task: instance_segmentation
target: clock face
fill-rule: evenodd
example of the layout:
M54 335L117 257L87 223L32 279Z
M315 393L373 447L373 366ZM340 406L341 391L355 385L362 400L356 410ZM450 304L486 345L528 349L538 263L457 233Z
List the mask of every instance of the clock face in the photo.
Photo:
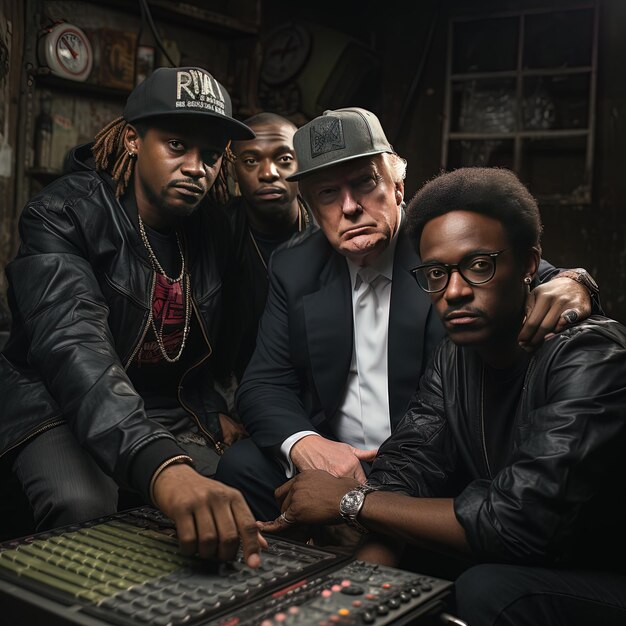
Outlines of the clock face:
M278 85L291 79L301 70L308 58L311 47L311 35L303 26L290 23L279 26L268 36L265 46L261 70L261 79L269 85Z
M44 36L42 42L43 49L42 53L43 59L41 59L50 69L53 74L68 79L79 81L85 81L91 72L93 57L91 45L85 33L79 28L67 23L57 23Z

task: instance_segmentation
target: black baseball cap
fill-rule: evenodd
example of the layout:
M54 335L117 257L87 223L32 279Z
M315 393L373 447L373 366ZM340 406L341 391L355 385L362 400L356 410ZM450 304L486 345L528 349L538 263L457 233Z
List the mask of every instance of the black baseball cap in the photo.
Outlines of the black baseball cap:
M220 125L227 131L230 139L252 139L256 136L249 127L232 117L232 106L231 99L226 89L205 69L196 67L183 67L181 68L158 68L133 90L127 100L123 115L124 119L129 123L154 117L179 115L208 116L221 123Z
M298 171L285 178L289 181L295 181L328 167L365 156L387 152L395 153L386 137L379 120L373 113L364 109L354 107L327 111L300 128L294 135L294 147L298 163Z

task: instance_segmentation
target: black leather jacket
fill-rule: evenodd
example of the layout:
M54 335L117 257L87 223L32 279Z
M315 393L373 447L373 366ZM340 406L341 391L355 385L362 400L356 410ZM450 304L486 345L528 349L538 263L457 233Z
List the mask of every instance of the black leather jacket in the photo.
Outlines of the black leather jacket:
M382 446L368 481L419 497L453 497L455 513L478 560L565 566L586 566L626 570L626 329L615 321L595 316L546 342L531 358L517 410L513 445L506 466L491 479L485 459L481 419L481 361L473 350L456 346L447 338L440 344L402 423Z
M137 215L128 211L114 196L112 179L85 167L53 182L27 204L20 219L21 244L16 258L6 268L13 321L10 338L0 358L0 455L7 455L34 436L65 421L104 471L121 483L146 493L150 467L140 479L131 474L131 463L141 449L143 456L148 446L156 443L161 461L182 452L170 433L146 417L142 400L134 390L125 372L146 332L154 285L151 266L138 232ZM231 263L230 230L222 214L206 205L185 220L182 240L191 274L193 311L207 344L202 357L185 372L179 384L179 400L209 437L207 419L226 409L224 399L214 391L211 376L222 316L224 288Z

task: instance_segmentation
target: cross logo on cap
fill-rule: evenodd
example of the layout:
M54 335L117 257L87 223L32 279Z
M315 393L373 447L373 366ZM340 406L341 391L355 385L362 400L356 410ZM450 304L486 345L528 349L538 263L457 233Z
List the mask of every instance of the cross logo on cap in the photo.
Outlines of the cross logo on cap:
M336 150L345 148L345 142L343 132L342 122L339 118L331 117L323 117L313 121L310 131L311 144L311 156L314 157Z

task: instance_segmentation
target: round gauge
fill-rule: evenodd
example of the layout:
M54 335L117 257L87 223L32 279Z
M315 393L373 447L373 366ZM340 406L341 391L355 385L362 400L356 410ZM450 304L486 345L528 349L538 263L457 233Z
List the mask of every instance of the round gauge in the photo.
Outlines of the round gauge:
M261 79L269 85L278 85L291 79L301 70L308 58L311 47L311 36L307 29L301 25L290 23L286 23L273 30L268 36L264 46L264 51L261 69Z
M48 66L53 74L67 79L84 82L91 72L93 61L93 54L91 45L86 35L80 28L66 22L58 22L48 29L40 40L40 62Z

